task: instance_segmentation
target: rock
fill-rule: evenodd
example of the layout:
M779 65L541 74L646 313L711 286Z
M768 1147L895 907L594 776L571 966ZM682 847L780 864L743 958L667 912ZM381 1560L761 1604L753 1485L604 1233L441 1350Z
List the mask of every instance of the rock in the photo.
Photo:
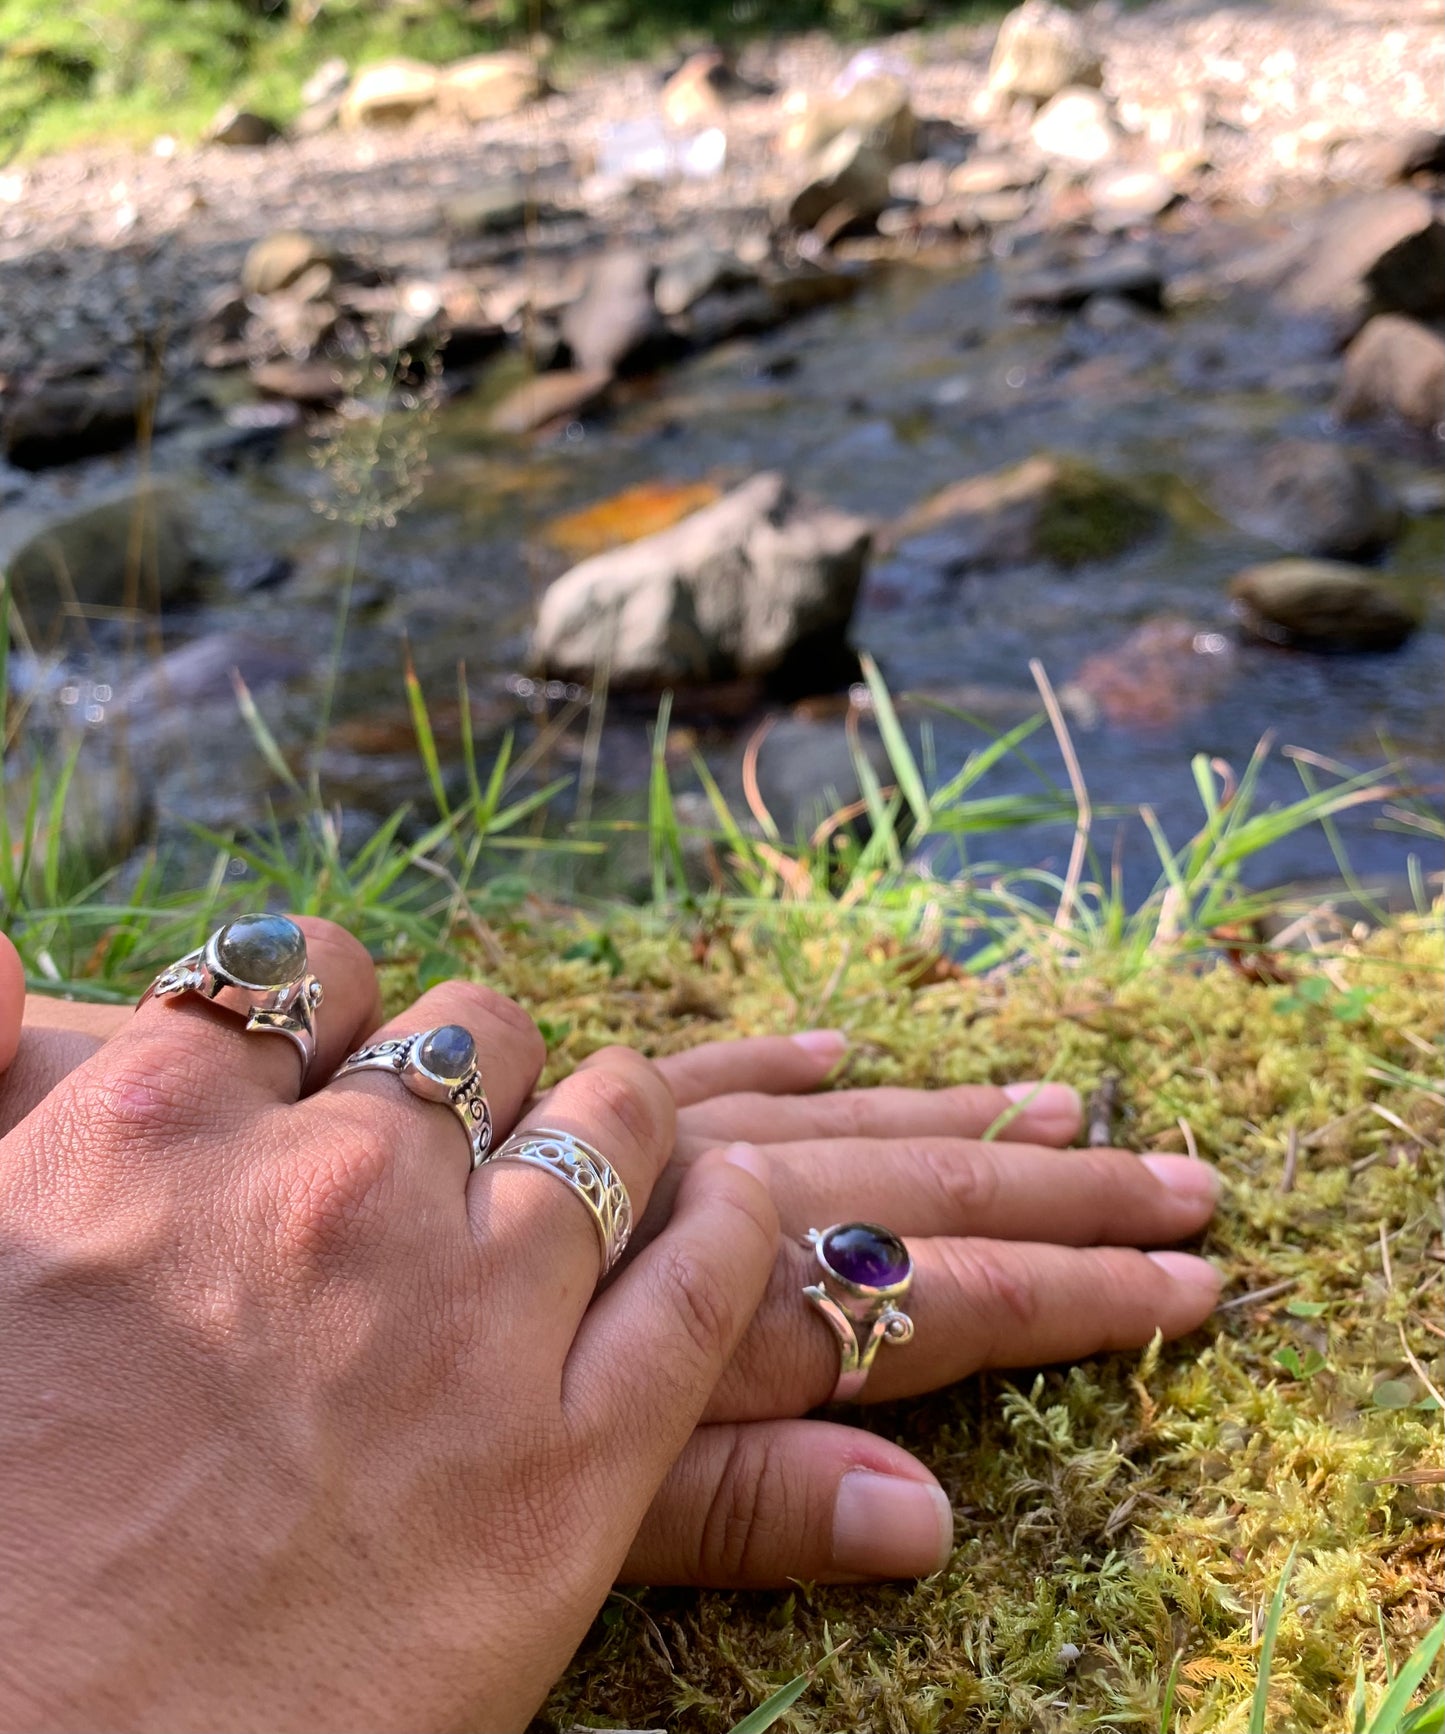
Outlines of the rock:
M1169 176L1153 169L1109 169L1092 177L1087 190L1096 226L1106 230L1125 228L1148 221L1166 211L1179 197L1178 189Z
M707 296L717 291L751 287L758 281L756 272L742 263L735 254L702 243L662 266L658 273L653 292L656 307L665 317L676 318L686 313Z
M1010 303L1016 307L1067 310L1078 308L1096 296L1119 297L1156 311L1163 304L1164 278L1157 254L1147 245L1121 246L1098 258L1029 273L1017 279L1007 292Z
M441 78L436 68L417 61L397 58L359 69L340 103L339 117L342 125L350 128L403 125L436 105Z
M98 378L40 384L6 403L1 431L5 459L18 468L33 471L63 465L84 458L125 449L137 438L138 416L145 399L145 389L141 381L121 378Z
M887 535L889 548L913 543L910 553L951 573L1045 560L1067 569L1120 554L1161 527L1161 513L1131 485L1096 471L1074 458L1038 454L1019 464L952 484L908 512Z
M882 160L887 170L913 159L919 151L919 129L905 82L890 73L878 73L857 79L844 91L835 90L806 103L781 140L785 151L805 157L820 157L844 133L854 134Z
M272 233L253 244L242 266L241 283L244 293L252 295L270 295L292 286L308 272L319 266L330 268L335 260L330 249L310 235L298 230L283 230Z
M1332 652L1396 650L1419 625L1416 615L1388 582L1366 569L1339 562L1309 559L1287 559L1247 568L1230 581L1229 593L1244 631L1268 643L1302 649Z
M1235 670L1236 652L1225 633L1204 629L1181 617L1165 616L1150 620L1129 633L1120 644L1089 657L1059 695L1066 709L1087 726L1104 719L1115 725L1138 728L1170 728L1204 710L1226 691Z
M719 499L719 490L710 483L657 481L634 485L608 498L548 522L540 531L545 540L575 561L651 536L676 524Z
M1248 460L1242 474L1224 490L1240 526L1296 554L1351 556L1377 552L1392 539L1400 525L1400 506L1392 488L1365 454L1322 442L1289 439Z
M1027 0L1004 18L998 33L988 73L988 93L998 98L1020 97L1043 104L1070 86L1098 86L1102 81L1102 63L1079 16L1047 0Z
M727 103L737 95L752 94L752 87L740 80L721 51L713 48L692 53L664 84L659 101L662 114L668 125L682 131L715 125L725 117Z
M1036 148L1046 156L1076 167L1090 167L1105 161L1115 153L1119 140L1107 99L1097 90L1071 85L1060 91L1039 111L1030 130L1030 137Z
M763 473L670 529L583 562L555 582L543 597L533 641L533 661L554 675L587 680L607 668L613 687L647 689L759 676L806 677L811 663L827 663L845 639L872 535L867 521L825 505L802 501L778 473Z
M1351 343L1344 357L1344 373L1333 411L1343 422L1355 422L1392 414L1428 431L1445 423L1445 338L1410 319L1385 313L1370 320Z
M626 249L604 254L594 265L582 294L562 314L561 331L579 371L614 374L647 361L664 331L653 296L654 267L644 254Z
M1372 313L1400 313L1427 319L1437 316L1445 300L1445 228L1425 195L1411 188L1400 187L1336 202L1317 223L1302 261L1284 274L1281 288L1284 301L1293 311L1326 317L1343 340L1352 336Z
M252 382L263 395L295 403L305 408L319 409L335 406L346 393L334 366L327 362L283 357L256 365L251 371Z
M350 81L349 67L344 59L335 56L325 61L307 78L300 91L301 100L308 108L339 100L344 93Z
M1349 142L1334 152L1331 158L1331 172L1362 184L1388 185L1409 180L1416 174L1445 172L1445 133L1426 129L1413 130Z
M252 111L229 106L222 109L213 122L206 136L209 142L226 147L263 147L272 143L281 136L281 129L272 121Z
M493 433L522 434L533 432L561 421L571 421L600 405L612 381L612 375L604 371L591 372L563 370L541 374L515 388L492 411L488 424Z
M449 117L475 123L511 115L542 94L545 88L533 56L517 50L474 55L450 65L441 75L436 94L439 109Z
M521 227L527 219L529 208L534 205L525 181L517 177L510 177L451 197L441 205L441 214L446 227L456 237L474 237L505 232Z
M199 568L191 546L188 519L181 496L172 488L156 484L139 491L128 490L46 523L32 523L16 512L5 527L17 537L2 563L22 618L33 633L42 632L73 610L135 608L146 611L182 600L192 593Z
M877 217L890 200L889 163L881 153L867 143L861 133L850 129L836 136L817 158L805 180L788 202L786 219L790 227L813 230L827 219L834 233L838 233L834 212L845 213L848 220L866 222Z
M1043 173L1043 165L1012 156L975 156L952 170L948 182L948 191L955 196L976 197L1029 189L1037 184Z

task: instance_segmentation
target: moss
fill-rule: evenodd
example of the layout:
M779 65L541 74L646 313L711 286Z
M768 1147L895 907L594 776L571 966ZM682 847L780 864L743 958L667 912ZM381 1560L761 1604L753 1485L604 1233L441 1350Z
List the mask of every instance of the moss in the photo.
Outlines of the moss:
M1162 521L1160 513L1139 491L1114 478L1105 476L1074 459L1059 459L1056 477L1043 498L1036 536L1039 553L1062 567L1069 568L1114 557L1158 530Z
M784 1725L805 1731L1157 1729L1170 1663L1178 1652L1177 1730L1243 1730L1257 1672L1259 1626L1292 1544L1300 1551L1273 1667L1271 1727L1331 1731L1350 1725L1348 1700L1358 1660L1379 1691L1437 1611L1445 1559L1440 1487L1408 1476L1439 1461L1440 1426L1401 1340L1427 1369L1439 1350L1443 1101L1439 1087L1440 933L1421 920L1352 943L1323 966L1323 991L1259 985L1229 966L1159 968L1128 981L1045 963L1006 982L970 979L908 985L891 946L848 942L798 921L716 936L659 933L641 921L613 923L593 962L563 959L555 930L512 934L486 975L547 1022L555 1073L618 1038L661 1052L717 1037L833 1021L854 1035L848 1083L997 1081L1050 1074L1090 1087L1108 1072L1121 1080L1115 1137L1127 1147L1198 1151L1222 1169L1230 1189L1205 1249L1227 1272L1226 1299L1266 1291L1184 1342L1038 1374L986 1374L928 1398L861 1417L929 1461L952 1494L960 1538L949 1568L930 1583L741 1595L645 1590L612 1599L540 1724L724 1730L775 1687L837 1648ZM1298 1377L1275 1358L1289 1349L1316 1372ZM399 1002L416 984L400 967L389 985ZM1281 1185L1293 1140L1295 1180Z

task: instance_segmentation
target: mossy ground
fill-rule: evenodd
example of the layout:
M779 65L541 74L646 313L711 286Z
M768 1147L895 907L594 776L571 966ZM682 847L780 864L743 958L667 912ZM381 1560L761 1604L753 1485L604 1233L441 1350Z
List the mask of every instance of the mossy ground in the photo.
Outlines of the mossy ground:
M1445 1575L1445 1515L1438 1476L1442 1421L1406 1348L1439 1388L1442 1261L1441 947L1438 926L1416 920L1347 944L1293 985L1261 985L1227 964L1159 966L1128 981L1042 963L1007 980L952 979L911 986L888 945L769 926L713 944L616 924L592 961L561 959L555 935L521 935L487 975L544 1019L560 1070L613 1039L661 1052L706 1039L835 1021L853 1035L848 1083L996 1081L1050 1075L1090 1089L1108 1074L1119 1079L1115 1139L1132 1148L1184 1151L1191 1143L1227 1177L1228 1193L1204 1250L1227 1271L1225 1301L1267 1290L1181 1343L1051 1371L985 1374L930 1399L861 1415L928 1461L953 1496L959 1541L948 1570L925 1584L742 1595L643 1590L612 1599L540 1724L724 1730L781 1683L833 1652L783 1726L806 1731L1157 1729L1172 1659L1180 1654L1174 1729L1244 1730L1265 1612L1292 1544L1299 1549L1271 1677L1271 1730L1344 1730L1358 1660L1378 1700L1386 1678L1438 1614Z

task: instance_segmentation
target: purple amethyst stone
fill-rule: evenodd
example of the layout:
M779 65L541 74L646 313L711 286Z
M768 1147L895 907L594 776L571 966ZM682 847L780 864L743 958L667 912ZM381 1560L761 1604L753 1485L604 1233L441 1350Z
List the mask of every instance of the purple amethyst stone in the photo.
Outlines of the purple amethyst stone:
M867 1223L848 1223L829 1229L819 1243L818 1250L829 1270L846 1282L865 1288L891 1288L905 1280L911 1273L911 1260L903 1242L887 1230Z

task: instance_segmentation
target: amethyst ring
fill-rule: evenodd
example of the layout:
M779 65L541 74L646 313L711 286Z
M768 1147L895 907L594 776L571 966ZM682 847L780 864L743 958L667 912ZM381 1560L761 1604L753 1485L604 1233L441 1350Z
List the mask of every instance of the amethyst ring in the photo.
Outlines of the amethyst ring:
M837 1335L840 1353L840 1369L830 1402L859 1400L880 1342L906 1343L914 1333L913 1320L895 1304L907 1294L913 1278L913 1262L901 1238L875 1224L852 1222L807 1231L802 1243L812 1248L820 1268L820 1281L804 1288L804 1295Z

